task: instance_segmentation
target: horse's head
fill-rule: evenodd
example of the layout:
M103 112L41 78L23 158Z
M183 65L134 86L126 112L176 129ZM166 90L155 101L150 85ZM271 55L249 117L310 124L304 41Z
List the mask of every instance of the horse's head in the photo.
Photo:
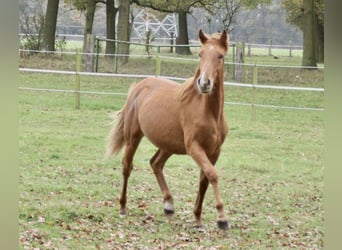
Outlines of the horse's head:
M223 73L224 57L227 51L228 47L228 35L225 30L220 34L209 37L207 37L200 29L199 34L199 38L202 44L199 54L200 59L198 71L197 86L201 94L210 94L215 84L215 80L219 75Z

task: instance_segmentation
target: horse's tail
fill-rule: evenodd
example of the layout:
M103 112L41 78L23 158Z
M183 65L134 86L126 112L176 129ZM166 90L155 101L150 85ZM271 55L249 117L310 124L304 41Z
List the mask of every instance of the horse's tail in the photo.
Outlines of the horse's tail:
M125 142L124 137L124 108L114 113L113 118L114 118L113 125L113 126L107 138L107 142L105 155L106 159L115 154L115 155L119 153L124 146Z
M122 109L118 111L113 113L112 118L113 116L113 121L112 123L113 125L107 138L107 143L106 147L105 158L108 158L113 155L116 155L121 151L125 144L124 129L125 112L125 108L130 97L136 85L137 84L133 84L129 89L126 101Z

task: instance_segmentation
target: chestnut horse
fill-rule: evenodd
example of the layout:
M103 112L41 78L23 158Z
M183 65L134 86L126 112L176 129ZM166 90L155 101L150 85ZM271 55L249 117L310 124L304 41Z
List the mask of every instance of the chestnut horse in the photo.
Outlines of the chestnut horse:
M218 214L217 223L219 228L228 229L229 225L224 213L223 202L219 191L218 176L214 166L220 154L221 146L228 132L228 128L223 109L224 101L224 57L228 48L228 37L227 32L209 37L199 30L199 38L202 44L199 54L199 64L194 76L181 85L175 82L158 78L147 78L131 87L124 107L116 113L116 123L109 134L106 152L107 157L118 153L125 146L123 161L123 184L120 202L121 207L120 212L123 216L126 212L126 198L128 179L133 168L132 161L137 148L144 135L159 149L149 161L164 197L164 214L174 214L173 199L163 174L163 168L165 163L172 154L187 154L191 156L201 169L198 193L194 209L194 213L196 225L201 225L202 204L209 183L213 186Z

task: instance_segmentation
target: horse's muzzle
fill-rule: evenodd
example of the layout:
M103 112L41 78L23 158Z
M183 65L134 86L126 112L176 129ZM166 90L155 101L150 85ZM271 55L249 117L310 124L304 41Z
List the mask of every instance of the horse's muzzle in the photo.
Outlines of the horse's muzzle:
M211 89L211 83L210 79L204 80L203 81L201 77L199 77L197 81L197 85L199 89L199 90L202 94L206 94L210 93Z

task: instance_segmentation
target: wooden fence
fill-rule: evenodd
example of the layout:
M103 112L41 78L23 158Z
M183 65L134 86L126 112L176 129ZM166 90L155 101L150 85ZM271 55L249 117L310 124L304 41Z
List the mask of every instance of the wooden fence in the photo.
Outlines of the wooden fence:
M161 73L161 61L165 58L171 59L161 54L161 48L166 47L170 47L170 45L148 45L156 48L155 61L155 70L154 75L149 74L145 75L139 74L118 74L117 72L118 58L124 55L113 54L114 60L114 73L97 73L98 69L98 61L100 56L106 56L100 53L100 49L99 43L106 40L94 37L89 35L86 53L82 52L78 48L75 53L69 52L68 53L75 54L75 71L48 70L40 69L19 69L23 72L32 72L60 74L75 74L75 86L72 92L75 96L75 108L80 109L80 95L86 92L82 91L81 92L80 75L100 76L123 77L128 77L143 78L152 76L177 80L185 80L185 78L178 77L162 76ZM264 104L256 104L256 89L260 88L265 89L293 90L298 91L305 91L324 92L324 88L314 88L302 87L265 85L259 84L258 74L260 67L276 67L304 69L304 67L296 66L284 66L248 64L244 64L245 50L245 43L231 43L233 57L233 61L224 64L230 65L233 71L233 80L239 80L237 81L229 82L225 82L225 85L252 88L252 103L245 104L240 102L241 105L250 105L252 108L252 120L255 120L256 107L273 107L282 108L281 106L277 106ZM239 83L241 76L240 71L244 65L252 68L252 78L250 83ZM317 108L283 107L291 109L317 110L323 110L323 108ZM82 57L85 58L86 70L84 73L81 70ZM131 45L142 46L146 46L145 44L135 43L130 43ZM190 60L197 62L195 59L183 58L180 60ZM189 45L192 47L200 47L200 43L196 45ZM20 87L22 89L28 89L30 88ZM50 91L46 89L39 89L45 91ZM174 47L182 45L171 45ZM117 43L122 42L114 40ZM179 60L179 56L178 58L172 58ZM93 93L97 95L101 93ZM106 93L110 95L114 93ZM118 93L122 95L126 93ZM60 91L64 90L55 90Z
M167 44L146 44L107 39L106 38L96 37L90 34L87 39L88 44L86 46L88 54L92 55L87 57L87 67L92 71L98 72L99 59L100 55L104 55L101 52L101 47L100 43L103 42L110 41L115 43L115 52L112 56L114 57L114 72L117 73L118 71L118 58L121 56L129 56L127 55L118 55L116 48L119 43L124 43L145 48L145 50L150 57L152 56L150 53L150 48L154 48L156 52L156 75L160 75L160 56L162 48L168 48L171 53L173 52L175 47L187 47L198 48L201 46L199 43L187 45L177 45L173 43ZM232 42L228 45L231 47L232 55L232 74L234 77L234 79L240 80L242 72L242 65L245 60L245 56L251 56L252 54L251 50L252 46L255 48L262 48L268 50L268 55L272 57L272 50L281 48L284 49L288 49L290 58L292 57L292 53L294 49L302 49L302 46L294 46L290 40L289 46L272 45L272 40L270 40L268 45L254 44L242 42ZM246 51L246 46L247 48L247 54Z

